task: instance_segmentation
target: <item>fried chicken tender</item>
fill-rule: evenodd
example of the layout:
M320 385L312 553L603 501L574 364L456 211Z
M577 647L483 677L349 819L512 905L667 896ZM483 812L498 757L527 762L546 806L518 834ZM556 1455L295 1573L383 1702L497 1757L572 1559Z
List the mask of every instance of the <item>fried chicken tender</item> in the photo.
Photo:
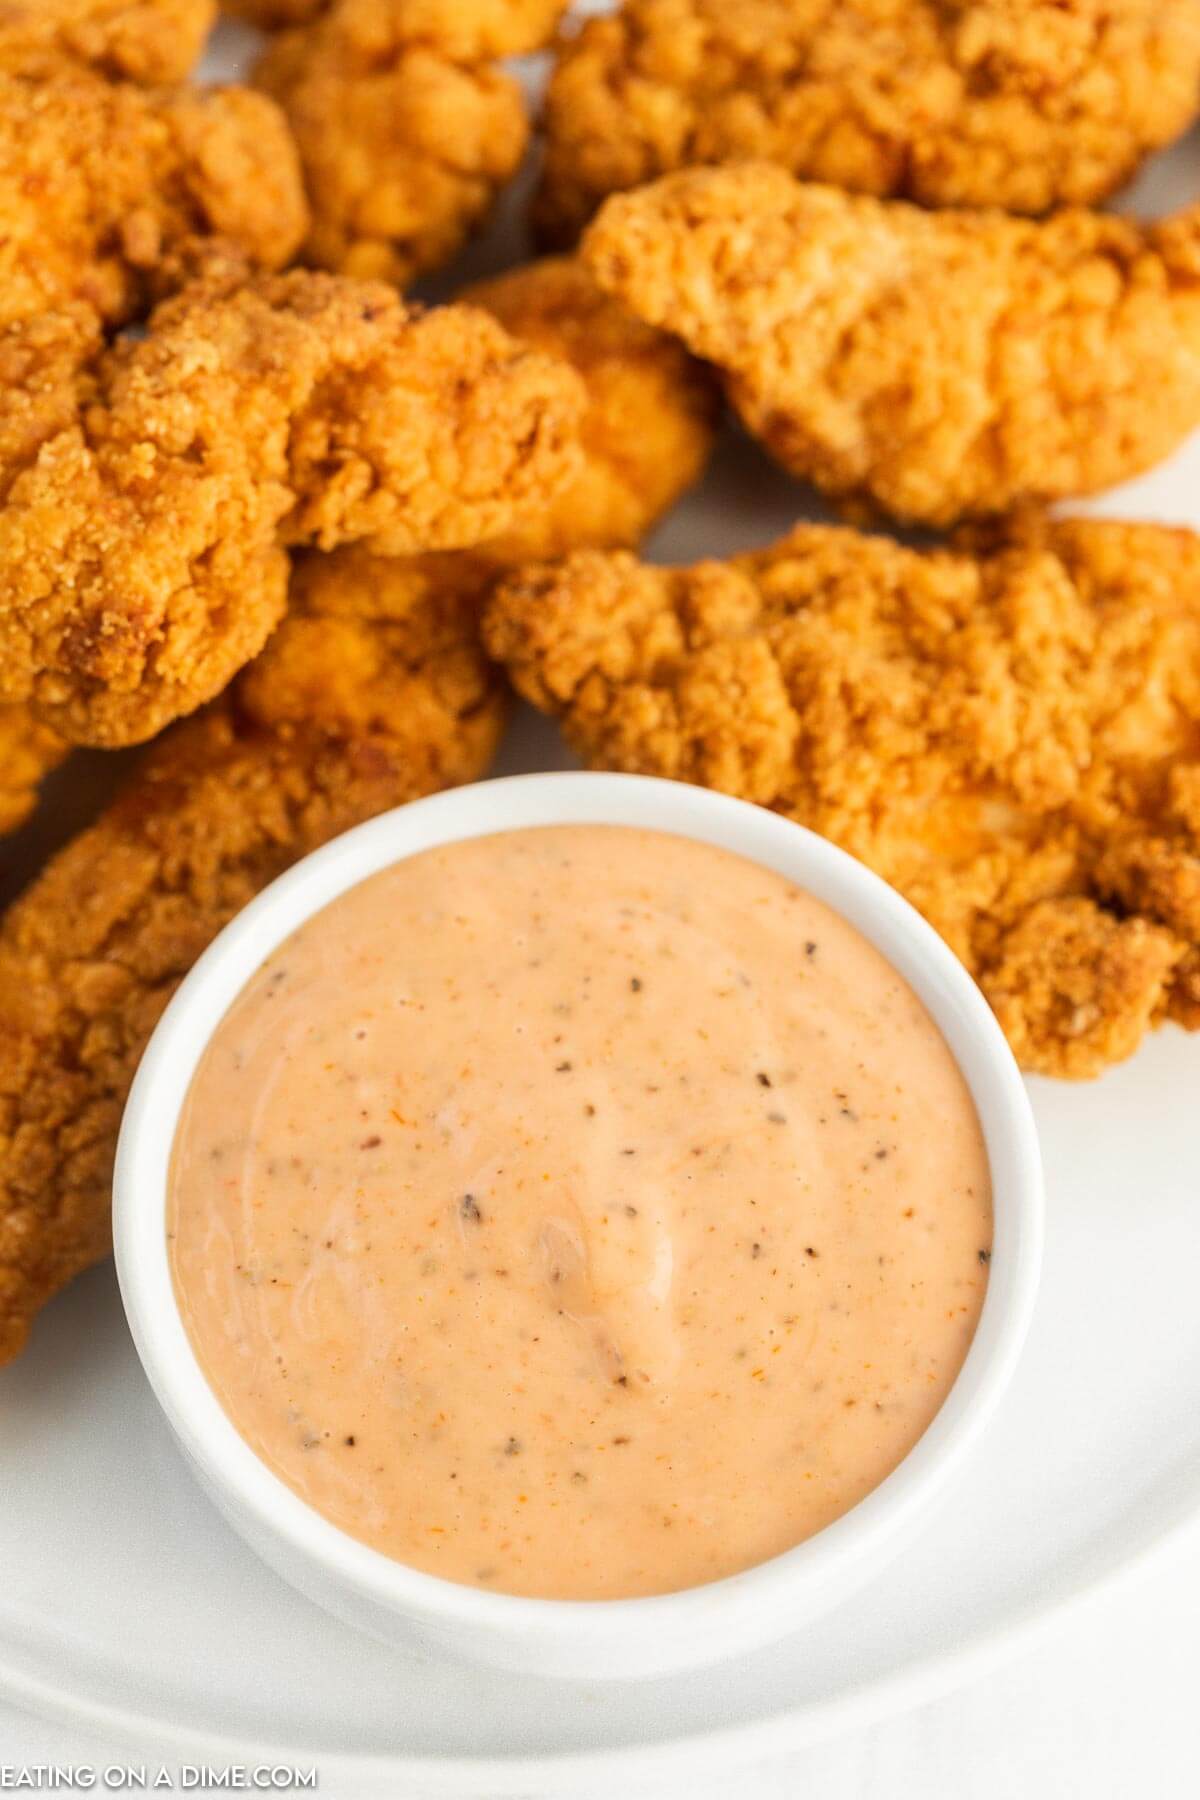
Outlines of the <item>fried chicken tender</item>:
M183 81L199 57L216 15L216 0L0 0L0 68L7 72L41 76L60 72L64 63L86 65L106 76L152 85Z
M1166 1015L1200 1028L1200 538L1185 531L1101 522L1051 522L1032 516L979 532L951 548L923 553L843 528L803 525L767 550L681 570L646 566L627 553L589 553L511 573L497 587L485 616L484 642L528 700L562 718L568 739L593 766L695 781L775 809L830 838L893 883L926 915L982 985L1025 1068L1083 1078L1130 1054L1147 1028Z
M389 42L425 43L457 59L474 60L522 54L541 48L551 37L565 9L566 0L223 0L223 10L267 30L306 23L336 11L343 29L364 44Z
M560 257L528 265L463 290L459 298L490 312L514 337L571 365L581 378L587 402L580 434L582 459L575 476L557 491L524 508L515 528L472 549L430 553L411 559L408 578L454 594L458 603L481 610L500 573L533 560L558 557L580 547L636 546L658 518L699 476L712 446L716 421L715 394L710 376L675 340L640 323L603 295L576 261ZM345 567L347 585L356 593L369 592L376 580L394 579L379 557L357 545L332 552L321 560L328 589L334 570Z
M239 87L148 90L112 83L86 71L68 71L41 81L0 72L0 325L79 300L91 304L109 325L124 324L181 283L220 237L254 268L272 271L290 260L305 234L308 217L295 147L280 110L264 96Z
M483 59L507 51L529 48L551 29L561 5L543 0L482 0L464 7L437 0L340 0L314 22L275 37L254 70L253 81L284 107L300 148L313 215L305 260L342 273L388 279L401 286L448 259L483 220L501 188L518 169L528 142L528 119L522 91L513 79Z
M389 287L294 271L228 291L194 286L152 315L148 336L88 355L89 340L67 318L14 327L0 347L0 375L16 370L21 384L0 389L0 698L31 701L40 717L72 741L108 745L140 741L215 695L262 644L284 610L289 572L283 544L329 547L363 538L390 555L467 545L500 534L524 506L538 504L577 468L582 385L568 367L517 344L485 313L460 306L413 313Z
M475 606L417 576L407 561L368 559L369 585L361 587L354 559L312 556L297 565L291 612L263 655L210 710L172 729L149 753L116 803L52 861L0 924L0 1364L20 1352L37 1308L109 1249L111 1172L120 1114L139 1056L167 1000L200 953L243 905L292 863L331 837L382 810L483 773L498 740L505 708L496 676L478 649Z
M718 402L710 372L691 358L675 339L640 322L603 293L576 259L550 257L466 288L460 298L488 310L513 337L569 362L582 379L588 400L581 431L583 462L577 476L535 512L524 514L518 529L488 543L481 554L496 566L557 557L579 547L635 547L658 519L701 476L714 443Z
M63 760L68 748L65 742L33 715L28 708L17 704L0 704L0 837L18 828L33 810L37 787L42 778Z
M607 202L583 240L583 259L602 286L651 324L666 326L725 373L731 400L747 425L786 467L832 496L882 509L898 519L935 525L1103 488L1160 461L1200 420L1200 206L1152 227L1076 209L1039 223L993 213L931 212L798 183L774 165L747 164L683 172Z
M568 245L604 198L685 166L761 157L799 176L856 192L909 198L929 206L994 206L1029 215L1098 200L1126 182L1146 155L1183 133L1200 108L1200 13L1192 0L628 0L614 15L591 19L562 48L545 103L546 163L535 214L545 242Z

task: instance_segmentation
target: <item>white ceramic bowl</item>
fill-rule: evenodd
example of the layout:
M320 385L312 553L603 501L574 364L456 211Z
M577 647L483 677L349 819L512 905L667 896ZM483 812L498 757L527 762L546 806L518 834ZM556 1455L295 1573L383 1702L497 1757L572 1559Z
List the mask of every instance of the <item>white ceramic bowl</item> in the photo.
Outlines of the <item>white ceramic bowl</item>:
M200 960L167 1009L144 1055L124 1117L115 1176L115 1245L122 1295L138 1352L165 1413L201 1481L232 1525L273 1568L317 1602L379 1638L541 1676L626 1677L656 1675L743 1652L801 1627L851 1592L904 1546L966 1459L1009 1383L1029 1324L1040 1267L1043 1195L1038 1143L1025 1090L1004 1038L979 991L938 936L894 890L826 841L769 812L699 788L629 776L569 773L533 775L478 784L403 807L350 832L297 865L241 913ZM426 848L507 828L601 822L672 832L728 849L783 874L843 915L873 943L914 988L939 1026L969 1083L985 1137L993 1184L994 1237L988 1289L978 1329L957 1381L933 1424L895 1471L863 1501L817 1536L765 1563L720 1581L665 1596L597 1602L532 1599L481 1591L407 1568L348 1536L307 1505L267 1468L237 1433L200 1371L174 1300L164 1224L169 1162L178 1116L203 1048L232 1001L263 960L309 917L368 875Z

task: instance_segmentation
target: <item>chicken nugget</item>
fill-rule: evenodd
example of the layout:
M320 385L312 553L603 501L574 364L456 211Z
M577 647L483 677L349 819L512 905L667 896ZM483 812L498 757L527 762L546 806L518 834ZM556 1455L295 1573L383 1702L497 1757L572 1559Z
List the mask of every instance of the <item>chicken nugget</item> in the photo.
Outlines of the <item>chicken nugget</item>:
M605 294L576 259L550 257L465 289L460 298L488 310L515 338L567 361L581 376L588 400L581 431L581 471L537 512L525 515L519 529L487 544L484 554L498 566L552 558L581 547L636 546L657 520L700 477L713 447L718 409L714 379L674 338L639 321Z
M460 60L476 60L522 54L541 48L551 37L566 7L567 0L223 0L223 10L267 30L308 23L336 12L340 28L351 40L366 45L401 42L426 44Z
M135 318L194 271L217 238L252 269L275 270L293 257L307 228L308 216L295 146L280 110L266 97L241 87L147 90L110 82L85 70L67 70L43 81L10 75L0 72L0 325L49 309L86 301L112 327Z
M769 163L685 171L607 202L583 240L582 259L603 287L649 323L675 331L693 352L720 367L739 415L785 467L837 498L884 511L900 520L935 525L1098 489L1131 476L1167 455L1200 420L1200 206L1151 227L1083 210L1063 211L1044 223L968 211L935 213L798 182Z
M485 613L484 640L527 700L562 719L568 739L592 766L694 781L770 807L816 830L874 868L922 910L983 986L1024 1066L1052 1075L1088 1077L1131 1052L1149 1025L1168 1015L1200 1027L1200 538L1167 528L1025 517L926 553L842 528L803 525L767 550L684 569L649 567L627 553L580 552L558 565L534 565L501 579Z
M312 23L275 37L254 69L253 81L285 108L300 149L314 219L304 256L323 268L405 284L449 259L483 219L524 156L529 134L525 99L516 81L484 59L500 51L528 47L552 27L558 7L539 0L454 7L445 0L342 0Z
M0 366L40 372L0 396L0 698L31 703L41 718L73 741L109 746L140 741L215 695L262 644L284 610L289 571L283 544L321 546L364 538L391 555L467 545L499 534L525 506L538 505L578 467L577 425L584 405L581 383L567 366L514 343L488 314L462 306L413 313L389 287L296 271L227 290L198 284L158 310L145 337L88 355L92 344L74 317L13 327L0 347Z
M0 71L40 76L59 72L64 63L85 65L106 76L151 85L181 82L199 58L216 15L216 0L0 0Z
M604 197L685 166L761 157L803 178L881 197L898 196L936 207L967 205L1038 215L1062 204L1091 204L1126 183L1144 157L1184 132L1200 108L1200 12L1190 0L677 0L629 0L613 15L590 19L561 48L545 102L547 153L536 217L545 242L570 244Z

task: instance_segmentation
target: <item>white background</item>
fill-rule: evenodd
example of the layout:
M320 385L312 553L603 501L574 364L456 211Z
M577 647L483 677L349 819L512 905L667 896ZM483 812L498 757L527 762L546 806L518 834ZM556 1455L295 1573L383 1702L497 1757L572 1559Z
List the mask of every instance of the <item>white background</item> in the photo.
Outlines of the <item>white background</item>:
M946 1698L802 1752L746 1766L707 1783L697 1778L635 1790L622 1783L622 1796L651 1792L659 1800L719 1794L723 1800L782 1800L803 1795L822 1800L1045 1800L1188 1800L1200 1793L1200 1758L1196 1730L1200 1649L1200 1530L1191 1540L1115 1591L1085 1601L1009 1664ZM159 1750L150 1742L118 1745L27 1717L0 1704L0 1762L158 1762ZM338 1780L318 1787L325 1800L358 1800L351 1788ZM166 1750L160 1760L176 1769L178 1755Z

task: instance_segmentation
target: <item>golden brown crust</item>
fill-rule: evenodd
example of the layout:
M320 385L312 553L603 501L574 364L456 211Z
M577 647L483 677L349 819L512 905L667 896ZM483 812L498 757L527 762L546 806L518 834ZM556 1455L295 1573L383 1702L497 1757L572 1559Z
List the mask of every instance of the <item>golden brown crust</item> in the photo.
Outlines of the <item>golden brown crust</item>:
M547 157L536 213L545 241L568 245L604 198L686 165L762 157L804 178L879 196L908 197L930 206L992 206L1035 215L1062 204L1091 204L1125 183L1145 155L1185 131L1200 103L1200 14L1190 0L627 0L613 15L589 20L562 48L546 99Z
M466 288L459 298L488 310L516 338L570 363L583 380L588 402L581 429L583 464L576 478L525 519L519 529L487 544L488 558L503 565L556 557L578 547L636 546L665 511L699 479L712 448L718 415L714 379L675 339L640 322L603 293L576 259L551 257Z
M216 0L0 0L0 70L43 77L58 72L64 63L88 66L108 77L152 85L182 82L198 59L216 15Z
M803 525L767 551L683 570L652 568L625 554L580 553L558 566L534 566L502 580L485 615L485 641L527 699L562 718L569 740L593 765L673 777L718 787L796 818L872 865L925 913L988 991L1026 1067L1066 1076L1091 1075L1124 1054L1165 1010L1189 1024L1200 939L1200 538L1163 528L1026 518L948 550L921 553L843 529Z
M41 779L63 760L69 746L22 705L0 703L0 837L18 828L32 811Z
M225 239L253 268L276 269L292 257L308 225L297 155L283 116L270 100L241 87L146 90L108 82L81 69L38 81L0 73L0 325L51 308L86 301L112 326L136 317L194 269L212 238Z
M1133 1054L1148 1028L1160 1021L1172 972L1183 954L1182 942L1140 915L1121 919L1082 896L1042 902L1032 907L1003 938L996 961L982 974L983 988L1021 1066L1068 1078L1088 1078Z
M364 45L387 39L390 43L426 44L457 60L471 61L528 53L548 43L565 9L567 0L223 0L223 10L267 30L308 23L320 16L337 13L341 31Z
M410 35L403 13L420 9L344 4L305 26L278 35L256 65L253 80L284 107L299 146L313 218L304 256L318 267L403 284L450 258L488 213L498 192L520 165L529 136L523 91L511 77L484 61L459 59L428 34Z
M602 285L646 321L676 331L693 352L721 367L742 418L786 467L837 497L867 502L901 519L938 524L1102 488L1149 466L1169 452L1200 419L1200 208L1148 229L1114 216L1067 210L1040 224L993 213L929 212L796 182L771 164L746 164L684 172L608 202L585 236L582 258Z
M307 273L260 278L231 292L197 286L158 309L147 337L96 354L77 317L13 328L0 363L25 377L0 404L0 684L6 698L32 701L42 717L75 742L137 742L212 697L259 648L283 611L288 572L282 542L328 547L361 538L392 554L466 545L495 535L574 471L583 398L577 378L561 364L516 345L487 314L461 307L411 313L390 288Z

